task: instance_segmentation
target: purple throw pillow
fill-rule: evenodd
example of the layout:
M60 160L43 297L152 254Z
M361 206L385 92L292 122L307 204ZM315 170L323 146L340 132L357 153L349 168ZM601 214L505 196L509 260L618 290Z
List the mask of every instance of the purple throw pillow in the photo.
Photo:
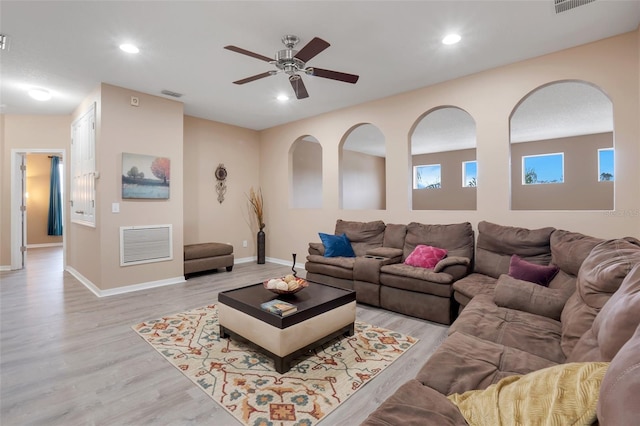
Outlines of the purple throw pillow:
M552 265L545 266L532 263L525 260L514 254L510 260L510 266L508 275L514 278L538 284L547 287L553 278L555 277L559 270L558 266Z

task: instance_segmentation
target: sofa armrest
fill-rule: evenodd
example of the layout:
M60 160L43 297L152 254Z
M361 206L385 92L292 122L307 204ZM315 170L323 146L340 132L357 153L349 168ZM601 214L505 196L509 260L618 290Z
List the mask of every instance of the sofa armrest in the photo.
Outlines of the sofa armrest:
M311 255L318 255L323 256L325 251L324 245L322 243L312 242L310 243L309 244L308 253Z
M471 262L469 258L465 257L452 256L450 257L446 257L437 263L434 268L434 272L438 273L441 272L445 272L453 276L455 281L456 281L469 274L469 266Z
M402 249L387 247L377 247L379 248L370 249L366 251L365 255L369 256L389 258L390 259L400 258L404 254Z
M547 317L559 321L563 309L566 302L573 292L566 289L552 289L530 282L516 279L503 273L498 280L494 292L494 303L499 306L526 312Z

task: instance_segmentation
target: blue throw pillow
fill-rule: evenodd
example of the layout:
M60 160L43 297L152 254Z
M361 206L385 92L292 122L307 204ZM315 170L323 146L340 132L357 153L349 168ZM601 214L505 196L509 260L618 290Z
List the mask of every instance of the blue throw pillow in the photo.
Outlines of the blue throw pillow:
M345 234L339 235L334 235L322 233L319 233L320 238L324 246L325 250L324 257L355 257L355 254L352 248L349 240Z

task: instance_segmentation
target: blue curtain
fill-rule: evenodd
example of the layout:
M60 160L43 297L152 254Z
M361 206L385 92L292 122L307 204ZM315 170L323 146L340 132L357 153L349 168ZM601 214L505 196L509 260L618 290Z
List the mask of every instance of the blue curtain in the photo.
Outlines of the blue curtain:
M59 236L63 234L62 210L61 187L59 167L59 157L55 156L51 156L50 193L48 219L48 235Z

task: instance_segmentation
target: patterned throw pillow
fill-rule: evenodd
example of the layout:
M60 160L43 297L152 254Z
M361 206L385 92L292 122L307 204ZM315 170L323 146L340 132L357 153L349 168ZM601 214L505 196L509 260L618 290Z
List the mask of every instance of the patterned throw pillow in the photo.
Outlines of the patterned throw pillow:
M447 253L446 249L439 248L425 245L418 245L406 259L404 263L408 265L425 268L434 268L439 261L446 257Z
M554 265L545 266L532 263L525 260L514 254L510 260L510 266L508 275L514 278L542 285L546 287L556 275L560 269Z

